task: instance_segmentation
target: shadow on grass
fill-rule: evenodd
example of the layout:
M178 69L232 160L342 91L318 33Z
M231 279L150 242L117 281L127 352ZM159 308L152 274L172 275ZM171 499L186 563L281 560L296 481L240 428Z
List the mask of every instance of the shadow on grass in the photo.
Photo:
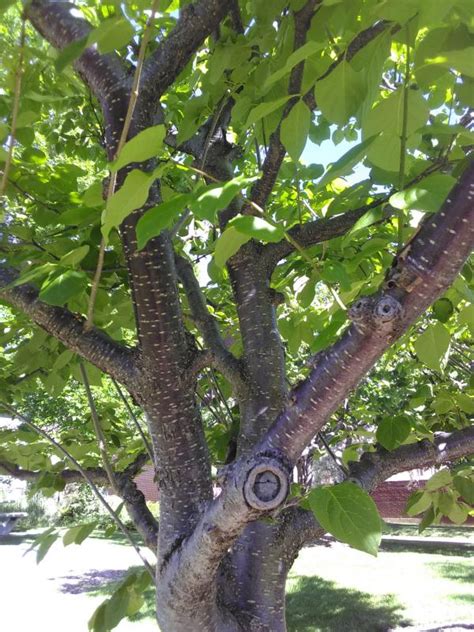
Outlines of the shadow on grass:
M462 544L447 542L441 545L430 543L428 538L426 543L422 543L403 541L382 541L380 548L381 551L394 552L403 552L429 554L448 556L456 556L471 557L473 556L474 548L470 545L466 546Z
M384 524L384 534L398 536L413 536L418 537L423 536L427 538L432 537L447 539L452 538L465 538L474 540L474 526L455 526L447 525L430 527L426 528L420 535L417 524L398 524L389 522Z
M333 583L316 577L300 577L296 581L287 597L287 616L288 632L385 632L397 626L405 626L411 624L403 615L403 606L397 602L394 596L390 595L375 597L367 593L340 587Z
M25 532L13 532L8 535L0 537L0 545L19 545L23 543L29 543L34 541L38 534L33 534Z
M439 576L458 582L472 584L474 583L474 566L462 563L434 562L429 565Z
M95 539L105 540L113 543L121 545L130 546L130 543L123 533L117 531L112 534L106 534L102 529L95 529L92 537ZM143 543L138 533L131 531L130 536L134 543L142 547Z
M62 593L75 594L84 593L90 596L102 596L104 601L113 594L127 575L138 570L142 570L142 567L132 567L126 570L113 570L89 571L80 575L70 575L58 578L63 581L60 589ZM155 618L155 589L152 585L143 592L144 603L139 612L132 616L128 617L130 621L139 621L146 618Z
M60 582L60 592L67 594L79 594L84 593L105 594L112 593L114 588L124 579L128 572L127 570L91 570L81 574L56 577L51 580ZM110 585L110 591L107 589Z

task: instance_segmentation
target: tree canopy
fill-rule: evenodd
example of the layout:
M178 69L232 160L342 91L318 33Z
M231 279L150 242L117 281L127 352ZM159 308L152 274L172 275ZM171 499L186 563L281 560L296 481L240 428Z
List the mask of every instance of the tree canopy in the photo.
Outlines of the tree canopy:
M24 424L0 432L0 471L30 480L45 491L57 490L86 473L92 481L111 486L123 499L148 547L159 550L156 581L162 630L184 631L193 615L201 630L240 630L255 620L255 630L284 631L282 584L299 548L326 530L355 547L375 554L382 531L370 492L391 474L411 468L447 464L449 468L409 501L409 513L423 516L422 527L446 517L461 524L471 511L474 387L472 378L473 278L470 256L474 242L473 15L472 1L374 0L176 0L78 3L1 1L0 152L2 211L0 227L0 406ZM291 471L309 447L313 459L330 450L346 480L334 486L291 486ZM132 480L148 460L154 463L162 502L159 528ZM273 583L266 604L259 581L272 582L256 569L265 560ZM175 604L186 593L187 608ZM279 573L270 568L283 560ZM212 501L215 486L223 491Z

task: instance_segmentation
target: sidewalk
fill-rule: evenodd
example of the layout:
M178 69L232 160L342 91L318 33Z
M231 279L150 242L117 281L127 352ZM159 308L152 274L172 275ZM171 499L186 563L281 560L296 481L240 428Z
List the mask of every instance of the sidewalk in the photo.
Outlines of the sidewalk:
M449 549L463 552L470 551L474 553L474 541L468 541L464 539L454 538L429 537L421 536L407 536L383 535L382 538L381 548L389 548L394 545L398 545L408 548L439 549L445 547Z

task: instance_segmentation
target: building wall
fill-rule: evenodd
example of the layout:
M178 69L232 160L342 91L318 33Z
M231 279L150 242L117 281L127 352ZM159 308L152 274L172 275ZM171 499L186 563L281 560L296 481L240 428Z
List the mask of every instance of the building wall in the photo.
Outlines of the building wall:
M136 484L138 489L143 493L147 501L155 502L159 500L159 495L157 483L154 480L154 468L150 465L146 465L142 471L135 479Z

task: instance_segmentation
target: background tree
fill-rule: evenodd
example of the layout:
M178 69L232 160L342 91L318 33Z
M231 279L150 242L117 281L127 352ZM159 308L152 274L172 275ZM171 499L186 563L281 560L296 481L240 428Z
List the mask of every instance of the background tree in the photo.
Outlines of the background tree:
M162 631L284 631L284 580L300 548L327 530L352 545L375 554L380 538L380 521L368 492L394 472L434 464L453 463L473 452L474 433L467 419L474 405L466 374L473 310L470 266L466 262L474 243L472 133L472 6L467 0L446 3L319 0L217 0L69 4L36 0L23 6L3 1L1 117L4 211L1 238L0 295L4 303L2 405L30 425L27 394L39 385L58 398L71 378L83 382L92 423L73 448L85 450L69 468L64 427L48 429L57 436L54 459L47 453L39 462L7 440L1 454L3 471L28 478L49 472L49 485L83 474L98 477L122 496L146 543L157 550L156 578L158 622ZM104 376L119 384L129 408L129 395L145 414L160 491L160 529L132 481L147 457L145 433L114 422L113 410L104 415L91 386ZM289 496L291 473L304 450L322 430L332 442L351 435L359 450L345 455L347 482ZM426 511L425 524L447 514L460 523L468 515L469 473L464 467L444 474L412 502L411 512ZM308 137L315 143L353 141L351 149L329 167L299 162ZM350 393L395 342L397 355L385 357L393 376L381 364L350 403ZM361 162L360 178L344 178ZM215 478L222 491L213 501Z

